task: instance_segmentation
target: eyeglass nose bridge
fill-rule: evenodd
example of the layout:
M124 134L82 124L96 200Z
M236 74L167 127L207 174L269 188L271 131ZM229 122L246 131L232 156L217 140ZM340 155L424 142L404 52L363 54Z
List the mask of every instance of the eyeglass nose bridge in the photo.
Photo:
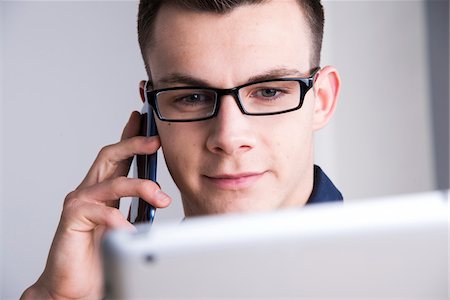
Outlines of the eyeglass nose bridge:
M230 89L217 89L215 90L216 96L216 103L214 112L212 117L216 117L218 114L221 106L222 100L223 97L229 95L233 97L238 107L242 114L247 115L248 115L248 112L244 109L243 105L239 96L239 88L234 88Z

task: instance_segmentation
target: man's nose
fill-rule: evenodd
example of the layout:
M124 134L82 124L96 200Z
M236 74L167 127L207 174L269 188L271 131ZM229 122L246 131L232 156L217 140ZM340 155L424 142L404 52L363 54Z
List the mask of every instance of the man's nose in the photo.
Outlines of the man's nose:
M219 102L219 111L217 116L209 121L211 123L209 135L207 141L207 146L208 150L216 154L233 155L251 150L255 144L255 133L251 126L253 116L244 115L238 106L237 101L232 95L226 95L221 98Z

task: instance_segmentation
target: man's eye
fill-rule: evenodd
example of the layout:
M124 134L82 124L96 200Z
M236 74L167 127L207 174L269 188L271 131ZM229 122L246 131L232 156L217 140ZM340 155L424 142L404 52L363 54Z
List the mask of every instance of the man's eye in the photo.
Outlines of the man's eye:
M254 92L252 96L253 97L264 100L274 100L278 98L279 97L283 96L284 92L282 90L273 88L262 88L264 89L260 89Z
M260 92L263 97L272 97L276 96L278 91L274 89L265 89Z
M210 96L211 95L197 93L195 94L191 94L177 97L174 101L174 102L187 105L200 105L211 102L212 100Z

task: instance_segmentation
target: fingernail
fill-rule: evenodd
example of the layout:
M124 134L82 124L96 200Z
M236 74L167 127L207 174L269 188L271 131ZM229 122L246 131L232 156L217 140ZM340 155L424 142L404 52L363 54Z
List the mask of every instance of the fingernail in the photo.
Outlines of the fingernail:
M161 190L157 190L156 195L155 193L155 198L157 201L166 202L170 201L170 196L165 193Z

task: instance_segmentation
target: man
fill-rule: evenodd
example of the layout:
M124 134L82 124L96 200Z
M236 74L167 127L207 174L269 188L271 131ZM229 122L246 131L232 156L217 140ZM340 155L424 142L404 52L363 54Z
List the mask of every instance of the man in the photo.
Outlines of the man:
M342 196L320 169L313 166L313 133L326 125L334 112L340 87L339 75L333 67L319 68L323 21L323 11L319 0L250 1L238 0L195 0L141 1L138 20L139 41L150 81L139 84L143 101L146 92L156 111L159 137L137 137L140 115L134 112L124 130L121 142L102 149L86 177L77 189L66 197L60 223L53 242L45 270L36 283L24 292L23 298L66 298L97 299L102 297L102 276L99 255L99 242L106 228L134 228L117 210L117 198L129 196L140 197L159 208L167 207L171 200L155 183L145 180L127 178L131 158L137 154L152 154L161 146L170 172L181 193L186 217L233 212L267 211L280 208L301 206L315 202L341 200Z

